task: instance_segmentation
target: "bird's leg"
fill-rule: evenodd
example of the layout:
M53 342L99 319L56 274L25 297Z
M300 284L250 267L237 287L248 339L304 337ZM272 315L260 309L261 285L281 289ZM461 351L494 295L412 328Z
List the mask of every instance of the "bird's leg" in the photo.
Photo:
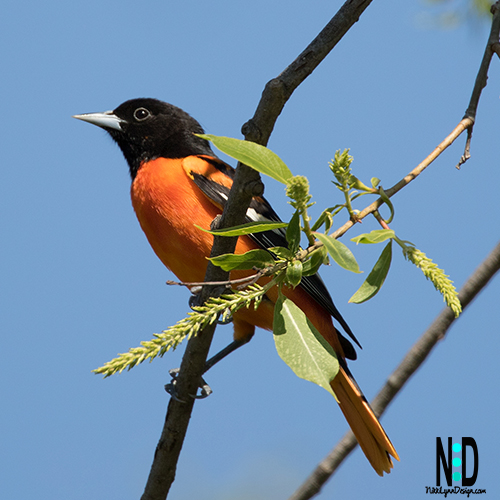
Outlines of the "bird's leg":
M205 373L216 364L230 354L236 350L250 341L251 337L250 336L242 340L235 340L212 357L206 362L204 372Z

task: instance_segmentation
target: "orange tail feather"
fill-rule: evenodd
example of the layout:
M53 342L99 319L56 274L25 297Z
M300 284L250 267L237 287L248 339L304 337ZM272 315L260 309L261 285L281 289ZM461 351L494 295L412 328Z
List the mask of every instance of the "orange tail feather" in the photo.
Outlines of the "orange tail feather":
M339 401L339 405L357 440L361 448L372 466L377 473L382 476L384 472L389 473L393 465L390 455L399 461L399 457L388 437L352 376L347 369L341 366L339 372L335 378L330 384Z

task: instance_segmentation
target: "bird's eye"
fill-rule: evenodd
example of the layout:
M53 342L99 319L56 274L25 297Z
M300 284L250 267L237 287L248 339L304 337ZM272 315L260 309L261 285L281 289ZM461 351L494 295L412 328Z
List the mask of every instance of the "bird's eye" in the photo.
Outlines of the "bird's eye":
M133 115L136 120L139 121L143 121L150 117L151 115L150 111L145 108L141 107L135 110Z

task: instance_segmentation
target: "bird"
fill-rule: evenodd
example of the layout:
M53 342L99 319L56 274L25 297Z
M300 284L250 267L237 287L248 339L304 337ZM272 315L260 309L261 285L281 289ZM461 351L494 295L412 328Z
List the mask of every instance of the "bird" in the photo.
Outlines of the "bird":
M211 235L195 227L209 228L212 222L222 213L233 181L235 169L216 156L207 140L198 136L205 132L199 122L181 108L153 98L138 98L126 101L112 111L74 115L74 117L104 129L119 146L128 165L131 178L131 194L132 204L140 224L152 248L163 264L183 282L191 283L203 281L213 241ZM373 468L380 476L391 471L393 464L391 457L399 461L399 456L348 368L346 359L356 360L356 352L352 344L334 325L332 317L338 322L348 336L360 347L359 343L335 305L324 283L317 273L303 278L298 287L283 287L283 293L298 306L335 351L340 365L338 373L330 383L339 405L361 448ZM256 327L272 331L274 306L278 298L277 286L268 290L258 308L242 308L233 314L234 342L241 344L251 339ZM235 253L239 254L253 249L287 245L283 229L242 236L238 238ZM263 220L280 221L279 217L264 196L254 196L247 212L247 221ZM240 276L237 271L232 271L231 278Z

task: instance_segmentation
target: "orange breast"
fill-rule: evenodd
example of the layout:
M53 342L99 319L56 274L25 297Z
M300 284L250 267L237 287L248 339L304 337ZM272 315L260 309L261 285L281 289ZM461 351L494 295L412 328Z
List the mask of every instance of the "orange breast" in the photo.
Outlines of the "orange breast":
M132 203L141 226L155 252L162 262L182 281L203 281L207 264L206 256L209 255L213 241L212 236L194 227L195 224L207 229L220 210L209 201L188 176L183 166L183 160L159 158L143 165L139 170L131 188Z

